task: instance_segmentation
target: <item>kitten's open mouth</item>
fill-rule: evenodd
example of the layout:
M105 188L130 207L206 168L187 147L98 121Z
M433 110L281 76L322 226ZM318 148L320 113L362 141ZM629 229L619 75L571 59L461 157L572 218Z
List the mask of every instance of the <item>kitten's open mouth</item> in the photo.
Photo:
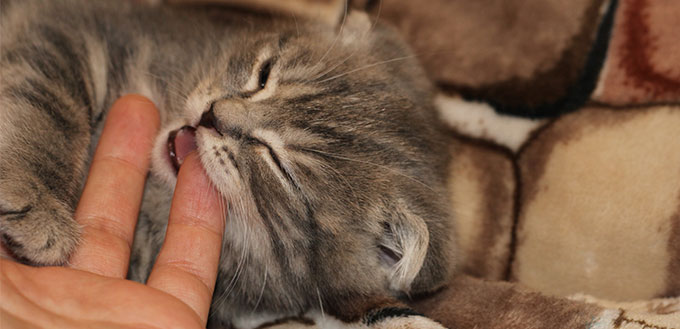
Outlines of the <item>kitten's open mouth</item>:
M184 160L191 152L197 148L195 137L196 128L189 126L185 126L173 131L169 134L167 144L168 154L176 175L178 172L180 167Z
M168 156L176 174L178 173L179 169L183 162L190 153L197 148L196 139L196 131L198 127L203 127L211 130L218 135L223 135L215 128L215 116L212 108L204 113L203 113L196 127L187 125L171 132L168 137L167 146Z

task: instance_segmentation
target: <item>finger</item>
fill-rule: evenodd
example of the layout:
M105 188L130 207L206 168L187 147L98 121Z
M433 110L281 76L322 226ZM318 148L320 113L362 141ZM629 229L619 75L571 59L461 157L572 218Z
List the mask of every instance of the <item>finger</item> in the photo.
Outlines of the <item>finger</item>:
M199 162L197 155L192 152L181 166L171 208L171 212L164 243L148 280L148 285L166 292L181 300L194 309L198 316L206 323L215 282L222 243L222 238L224 227L224 215L221 209L219 195L211 185Z
M150 158L150 151L159 126L158 113L152 102L140 95L127 95L118 100L112 107L107 117L104 129L95 153L84 190L74 217L83 228L81 244L69 261L72 267L111 277L124 278L127 271L131 246Z

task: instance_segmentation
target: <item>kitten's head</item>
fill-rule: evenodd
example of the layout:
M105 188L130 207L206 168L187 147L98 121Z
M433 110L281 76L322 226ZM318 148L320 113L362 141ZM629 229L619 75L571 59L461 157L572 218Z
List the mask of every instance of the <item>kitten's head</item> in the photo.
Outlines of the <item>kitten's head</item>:
M448 160L432 104L431 88L415 57L387 27L372 24L364 14L352 14L340 28L291 22L248 31L221 60L222 66L199 83L188 99L188 107L201 108L194 116L198 149L203 165L216 188L224 195L228 205L227 225L220 278L215 295L216 302L246 309L295 312L321 305L327 309L357 296L416 293L439 287L448 274L452 263L451 226L445 201L444 172Z

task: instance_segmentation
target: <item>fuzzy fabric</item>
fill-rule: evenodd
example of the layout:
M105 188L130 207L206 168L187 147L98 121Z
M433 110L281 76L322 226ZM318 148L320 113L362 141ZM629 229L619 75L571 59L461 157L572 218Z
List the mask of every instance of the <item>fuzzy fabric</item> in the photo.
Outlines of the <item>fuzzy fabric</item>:
M441 92L437 102L443 120L451 127L451 206L456 216L464 275L455 276L444 290L412 300L408 306L425 316L407 313L370 322L343 324L348 328L463 328L680 328L680 41L680 2L676 0L429 0L425 2L406 0L355 0L350 5L396 27L411 44ZM345 0L277 0L207 0L333 22L343 16ZM294 319L273 323L269 328L309 328L339 325L322 316L309 316L314 321ZM176 3L197 0L169 0Z

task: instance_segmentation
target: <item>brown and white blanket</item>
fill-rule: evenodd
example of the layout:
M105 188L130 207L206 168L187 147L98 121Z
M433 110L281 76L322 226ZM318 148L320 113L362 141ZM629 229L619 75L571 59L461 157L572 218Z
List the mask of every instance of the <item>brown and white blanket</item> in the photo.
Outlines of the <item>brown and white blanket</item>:
M351 0L353 10L365 10L375 18L394 25L413 46L441 93L437 100L443 118L451 128L451 205L458 223L464 275L452 278L448 287L436 294L413 300L408 306L449 328L680 328L680 0L430 0ZM345 0L203 0L326 20L335 20L342 15ZM269 328L314 328L314 323L286 321ZM380 328L405 328L403 324L387 322ZM169 0L176 3L197 0Z

